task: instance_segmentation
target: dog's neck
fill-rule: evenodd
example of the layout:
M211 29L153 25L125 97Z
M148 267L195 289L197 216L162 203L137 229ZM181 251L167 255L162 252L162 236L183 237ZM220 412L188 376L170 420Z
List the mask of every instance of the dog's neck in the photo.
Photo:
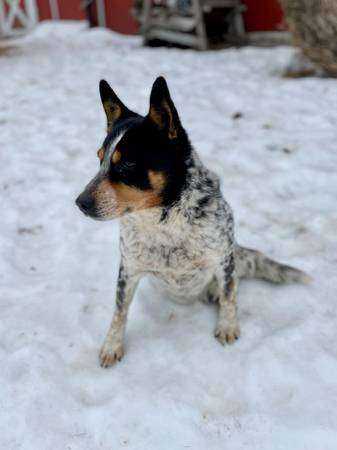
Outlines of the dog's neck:
M153 225L158 225L167 228L173 226L178 222L183 221L188 223L192 223L204 216L207 209L210 205L220 194L218 177L203 164L196 152L193 149L187 163L187 171L186 182L182 191L179 199L172 204L166 207L156 207L130 213L123 217L121 221L122 224L131 224L136 226L141 224L143 229L144 224Z

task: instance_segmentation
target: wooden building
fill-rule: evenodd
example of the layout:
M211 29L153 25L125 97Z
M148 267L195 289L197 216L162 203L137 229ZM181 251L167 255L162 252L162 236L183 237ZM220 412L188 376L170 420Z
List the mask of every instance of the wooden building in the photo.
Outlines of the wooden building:
M85 20L85 13L83 8L84 0L0 0L0 33L7 34L11 34L11 29L14 33L22 27L29 29L38 21L54 19L55 20ZM131 12L133 4L133 0L95 0L94 8L98 23L102 26L106 26L115 31L125 34L136 34L139 30L139 24L134 17ZM283 17L281 9L277 0L241 0L246 7L244 14L244 20L246 31L276 31L282 29L282 21ZM11 9L15 11L10 12Z

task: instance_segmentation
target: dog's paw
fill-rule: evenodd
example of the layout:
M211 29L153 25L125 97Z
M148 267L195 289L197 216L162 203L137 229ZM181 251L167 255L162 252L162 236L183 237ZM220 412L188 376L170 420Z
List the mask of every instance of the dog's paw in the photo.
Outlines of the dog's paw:
M232 325L228 325L224 327L220 327L218 326L215 330L214 334L215 338L219 341L221 345L225 345L225 343L232 344L240 337L240 329L238 324L234 324Z
M105 343L102 347L99 354L100 365L102 368L106 368L112 366L116 361L120 361L122 358L124 354L122 343L115 346L110 344Z

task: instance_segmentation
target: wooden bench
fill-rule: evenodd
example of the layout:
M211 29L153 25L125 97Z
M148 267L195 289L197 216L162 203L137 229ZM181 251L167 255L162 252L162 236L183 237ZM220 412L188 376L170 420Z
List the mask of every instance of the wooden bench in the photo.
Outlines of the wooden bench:
M219 22L217 28L218 36L222 38L224 43L236 41L239 42L245 40L245 33L242 14L245 8L239 0L168 0L164 2L157 3L152 0L143 0L139 6L137 17L141 24L141 28L145 44L158 40L202 50L208 49L211 45L212 37L212 32L211 23L208 25L208 19L214 13L216 14ZM223 29L220 28L223 23Z

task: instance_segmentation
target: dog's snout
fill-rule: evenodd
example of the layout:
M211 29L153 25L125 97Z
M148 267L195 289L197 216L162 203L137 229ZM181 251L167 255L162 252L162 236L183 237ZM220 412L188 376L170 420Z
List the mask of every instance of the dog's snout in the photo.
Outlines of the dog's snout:
M92 210L93 210L95 203L95 202L92 196L85 193L81 193L76 200L76 205L80 208L82 212L87 213Z

